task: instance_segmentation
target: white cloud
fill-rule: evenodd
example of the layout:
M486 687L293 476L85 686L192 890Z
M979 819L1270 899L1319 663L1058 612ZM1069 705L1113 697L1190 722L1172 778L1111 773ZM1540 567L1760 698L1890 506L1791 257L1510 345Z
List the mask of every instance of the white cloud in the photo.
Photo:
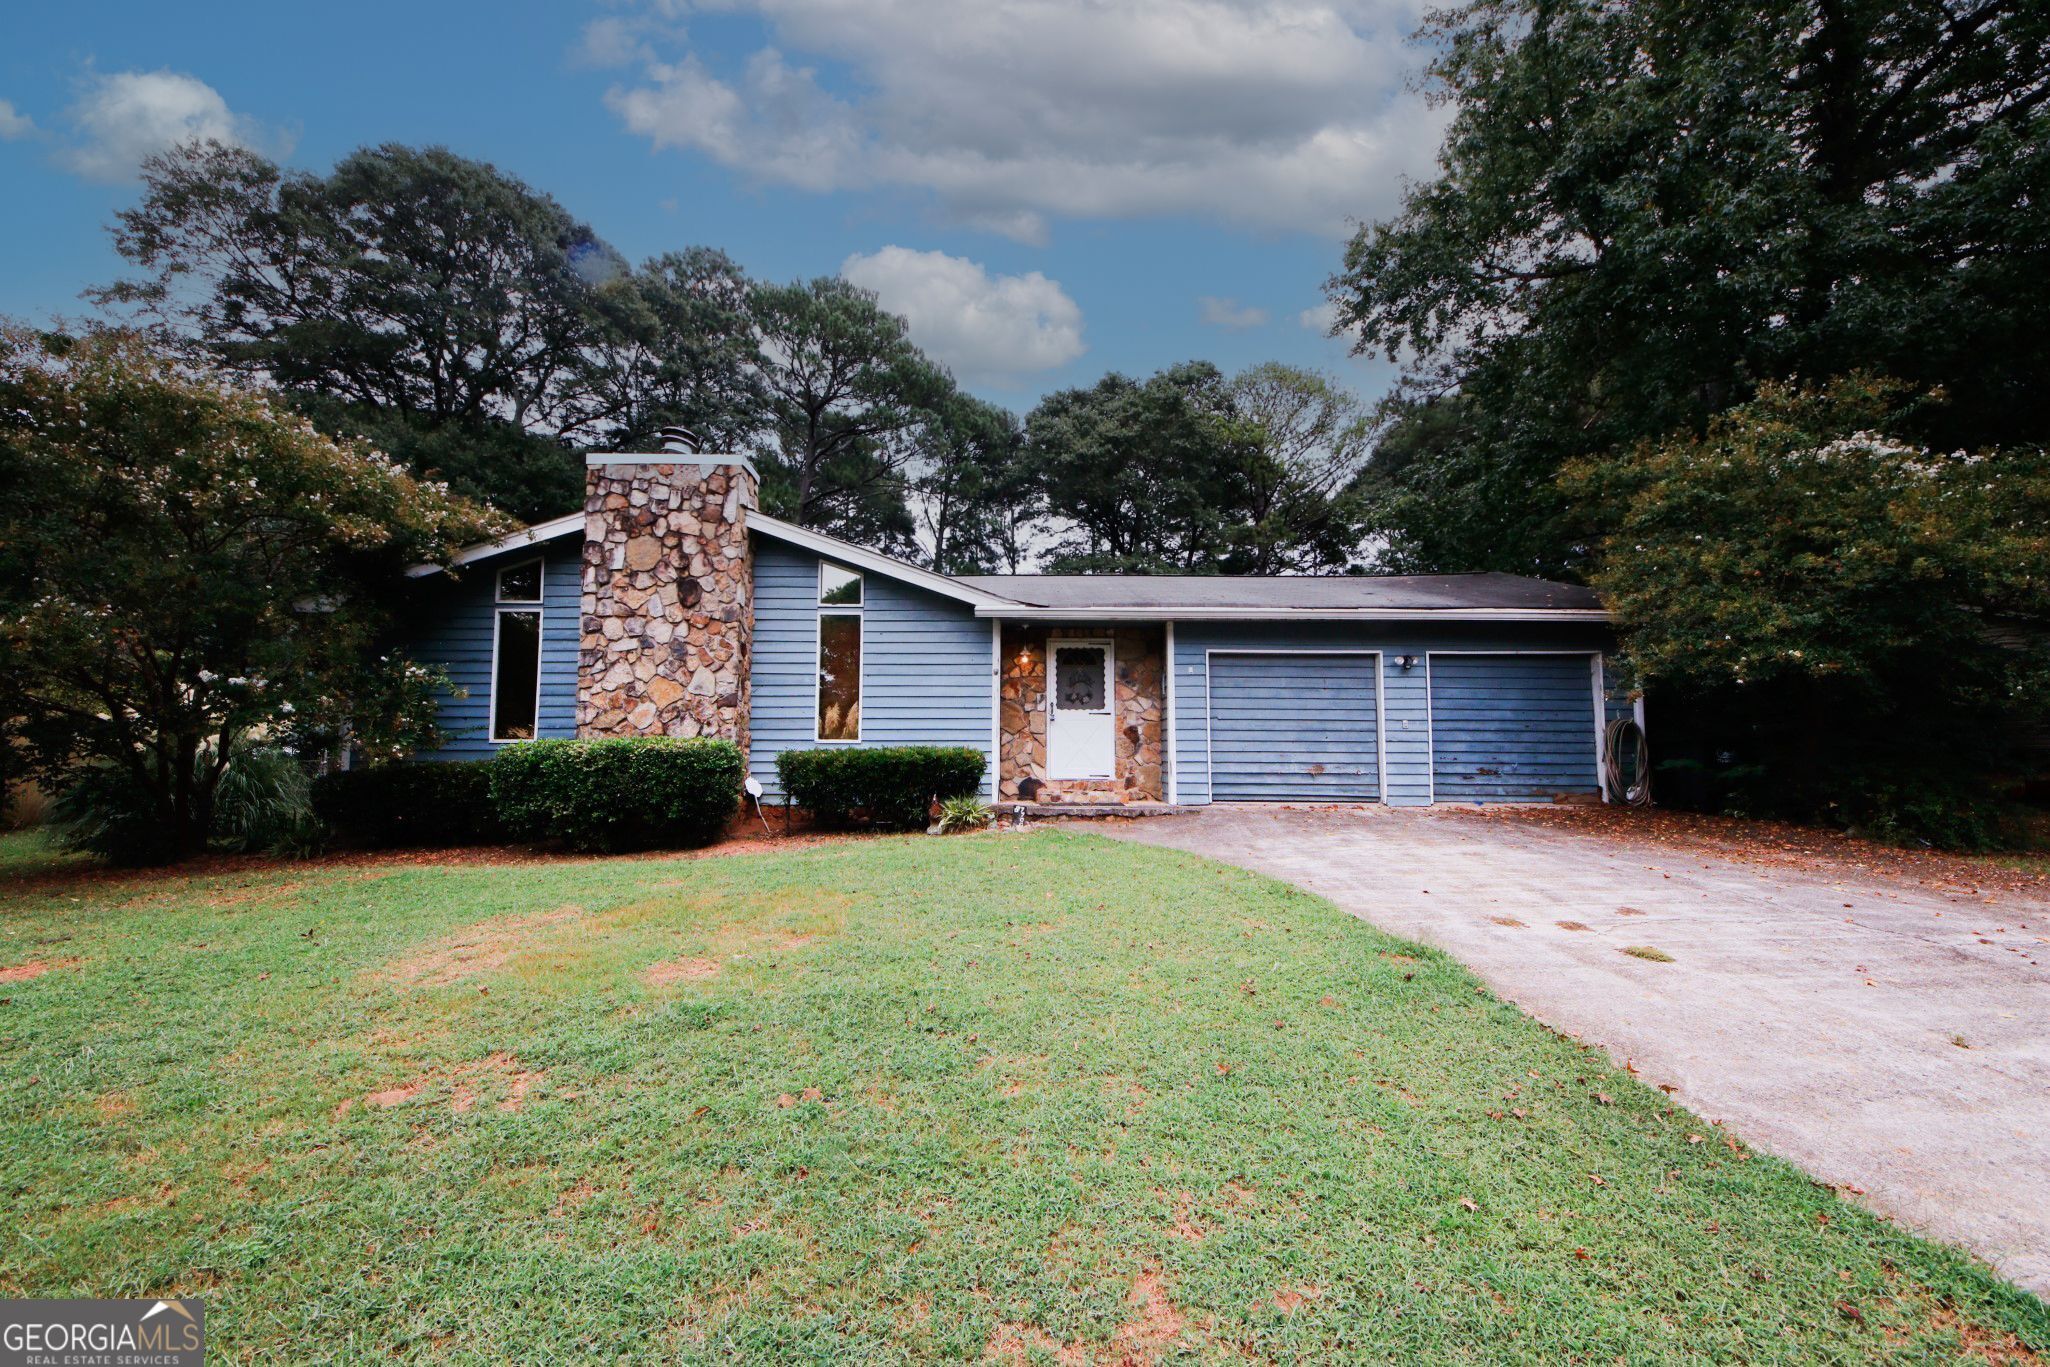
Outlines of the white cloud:
M9 100L0 100L0 141L11 141L27 137L36 131L34 122L27 116L18 112Z
M1048 217L1104 218L1191 212L1247 226L1342 233L1349 217L1382 215L1395 205L1402 176L1428 173L1449 110L1431 109L1404 85L1417 59L1401 40L1416 24L1422 0L1001 0L999 4L940 0L704 0L703 6L758 15L774 38L737 72L716 71L694 51L643 49L634 77L607 95L627 127L658 146L692 149L760 180L818 191L902 187L930 191L951 218L1030 241L1044 236Z
M892 245L870 254L849 256L840 273L851 282L876 292L883 307L906 318L913 340L934 357L950 366L963 381L1006 385L1022 376L1062 366L1085 353L1082 311L1057 282L1036 271L1021 275L991 275L980 263L936 251L920 251Z
M1337 307L1332 301L1327 300L1319 304L1301 311L1297 316L1299 324L1304 328L1320 335L1329 335L1337 322Z
M95 181L118 182L133 178L142 159L183 141L210 138L226 144L255 147L282 141L252 120L233 113L218 92L198 78L166 69L153 72L132 71L89 76L82 96L67 114L79 137L62 155L63 162L77 173Z
M1265 325L1271 318L1267 310L1251 305L1243 305L1234 299L1214 296L1201 296L1198 300L1200 321L1206 325L1234 331L1247 330Z

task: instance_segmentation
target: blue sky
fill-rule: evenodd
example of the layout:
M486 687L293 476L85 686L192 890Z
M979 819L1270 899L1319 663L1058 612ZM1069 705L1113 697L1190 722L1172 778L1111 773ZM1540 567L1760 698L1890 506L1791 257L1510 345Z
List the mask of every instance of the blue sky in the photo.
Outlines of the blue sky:
M1306 318L1339 260L1348 219L1388 213L1406 176L1428 175L1444 118L1406 88L1420 57L1404 40L1418 18L1413 0L722 0L358 4L343 10L271 3L239 4L19 4L0 15L0 313L33 319L85 310L78 291L121 273L105 225L138 194L130 169L141 152L182 130L207 129L316 170L363 143L437 143L492 162L551 193L633 259L698 242L720 247L762 278L848 273L910 318L915 336L977 392L1022 411L1043 391L1202 357L1229 369L1272 357L1325 369L1371 398L1389 383L1387 364L1355 359Z

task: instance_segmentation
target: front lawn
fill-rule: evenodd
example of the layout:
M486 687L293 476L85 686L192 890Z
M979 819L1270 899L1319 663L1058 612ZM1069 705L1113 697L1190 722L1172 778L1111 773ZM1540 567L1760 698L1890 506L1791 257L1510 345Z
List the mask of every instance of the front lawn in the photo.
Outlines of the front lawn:
M1087 835L870 840L732 858L256 869L214 875L32 878L24 856L0 880L0 1296L203 1294L222 1358L650 1358L1148 1360L1156 1357L1925 1360L2050 1346L2050 1311L1959 1255L1897 1232L1488 996L1450 959L1382 936L1317 899L1239 870Z

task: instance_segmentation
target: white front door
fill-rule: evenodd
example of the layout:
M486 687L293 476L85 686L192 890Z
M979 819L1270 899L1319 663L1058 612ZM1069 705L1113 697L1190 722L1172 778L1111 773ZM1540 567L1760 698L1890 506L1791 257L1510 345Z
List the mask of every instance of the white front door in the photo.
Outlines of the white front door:
M1050 644L1048 706L1048 774L1051 779L1107 779L1115 776L1115 725L1114 648L1110 640L1058 640Z

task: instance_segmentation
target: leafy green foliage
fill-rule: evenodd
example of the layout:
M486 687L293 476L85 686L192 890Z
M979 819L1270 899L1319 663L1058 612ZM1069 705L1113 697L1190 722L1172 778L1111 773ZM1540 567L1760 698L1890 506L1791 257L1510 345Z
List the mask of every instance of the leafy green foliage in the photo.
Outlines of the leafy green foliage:
M1712 420L1705 434L1642 444L1620 459L1585 461L1569 469L1564 486L1612 525L1594 581L1617 617L1623 648L1643 682L1688 705L1667 713L1713 715L1748 748L1753 767L1739 802L1753 811L1817 815L1884 834L1975 847L1998 837L1982 775L1999 772L2017 724L2050 715L2050 676L2037 633L1994 630L2003 614L2040 614L2050 598L2050 453L1942 454L1894 436L1914 410L1902 386L1853 377L1813 390L1766 384L1757 399Z
M222 775L214 800L214 839L226 849L247 853L273 851L304 855L318 851L325 837L311 801L311 782L299 758L276 746L246 745L240 748Z
M881 309L874 294L836 276L783 285L756 285L747 304L764 360L760 380L767 397L766 423L774 443L760 463L764 509L777 516L889 551L911 546L912 521L903 497L922 429L955 391L951 378L911 343L904 320Z
M59 787L72 765L99 759L121 766L147 791L177 853L197 852L213 830L212 800L223 772L252 732L313 754L345 731L370 754L402 754L437 739L433 693L439 677L388 650L392 605L407 566L440 560L501 526L481 510L407 475L373 450L322 436L302 418L161 355L130 334L102 333L74 339L0 330L0 690L32 773Z
M938 827L941 834L984 830L989 828L995 818L994 810L976 794L964 794L944 799L939 805Z
M145 867L173 862L182 852L175 841L176 831L160 817L156 796L128 769L101 760L75 765L46 807L45 822L62 851L94 855L121 867Z
M934 419L920 429L912 491L932 569L947 574L1018 572L1028 558L1028 526L1037 512L1039 486L1023 457L1021 425L1009 411L959 392L942 402Z
M543 521L582 507L584 470L580 457L556 438L525 431L507 420L488 418L442 422L312 394L296 394L290 403L324 433L369 444L419 476L444 483L454 495L493 506L521 522Z
M1369 425L1359 400L1323 374L1270 361L1232 376L1228 389L1229 421L1238 440L1233 449L1237 459L1216 498L1228 517L1224 559L1228 572L1243 574L1323 573L1348 568L1359 554L1359 511L1352 484L1365 462Z
M120 867L144 867L171 862L188 851L179 849L176 829L161 818L156 795L125 767L98 760L73 767L48 809L46 819L60 849L96 856ZM312 806L309 779L297 758L277 747L243 744L220 774L212 801L212 822L207 844L238 853L273 852L301 855L316 853L324 842L324 832ZM195 762L196 777L210 769L212 756L203 751Z
M752 445L759 434L766 398L761 380L764 360L758 348L751 310L753 284L730 258L716 249L696 247L655 257L626 278L606 284L598 294L605 335L586 372L607 407L608 441L618 450L650 450L661 427L679 424L695 433L708 451L739 451Z
M1088 388L1051 393L1027 416L1024 455L1039 490L1038 508L1053 526L1046 567L1055 572L1214 573L1332 572L1350 566L1358 550L1357 514L1350 485L1364 457L1366 425L1357 401L1317 373L1277 364L1260 365L1229 379L1209 363L1191 361L1139 381L1114 373Z
M342 844L358 848L434 847L502 841L509 835L491 795L491 760L481 761L429 761L371 765L325 774L314 780L312 797L316 811Z
M344 156L327 176L284 171L252 151L207 142L182 145L148 159L143 203L117 215L116 249L149 274L101 292L105 302L141 304L186 331L227 367L267 377L290 391L322 394L444 426L498 417L570 436L603 414L584 374L585 348L597 337L597 289L627 272L618 255L552 199L492 166L439 149L384 144Z
M1672 0L1628 5L1482 0L1435 13L1423 31L1435 91L1456 105L1436 178L1411 189L1396 217L1360 230L1331 286L1340 324L1367 350L1406 360L1411 396L1392 413L1396 432L1417 421L1433 428L1379 490L1379 529L1405 568L1580 573L1596 532L1552 484L1561 463L1699 425L1767 380L1838 375L1863 367L1951 393L1951 405L1919 412L1902 436L1944 449L2013 447L2050 439L2050 338L2039 309L2050 275L2050 9L2006 0L1816 3L1812 0ZM1428 401L1457 390L1451 425Z
M809 812L819 824L831 827L845 825L855 811L865 813L872 824L904 829L925 829L933 802L975 793L989 767L984 752L970 747L924 746L880 746L783 751L776 759L779 781L788 801Z
M738 747L724 740L651 737L596 740L542 740L508 746L489 762L491 797L508 831L525 838L558 840L572 849L608 852L708 844L719 836L738 807L745 761Z

